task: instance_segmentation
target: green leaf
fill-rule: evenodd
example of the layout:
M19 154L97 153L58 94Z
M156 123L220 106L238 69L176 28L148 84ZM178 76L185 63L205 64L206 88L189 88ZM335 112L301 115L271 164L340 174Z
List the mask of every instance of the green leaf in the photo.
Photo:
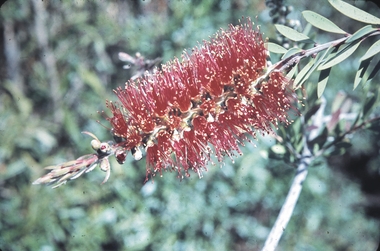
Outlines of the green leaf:
M279 45L274 43L268 42L267 44L266 42L267 48L270 52L281 54L287 53L285 52L289 51L283 47Z
M94 73L87 69L85 68L87 67L80 65L78 71L79 73L85 84L86 84L91 88L92 88L94 92L100 96L104 94L105 92L104 86L101 81L99 77Z
M271 148L271 149L275 154L282 155L286 153L286 150L284 146L279 144L275 144L277 145L273 145Z
M357 43L353 45L351 44L342 49L336 53L336 56L330 59L326 62L322 64L322 65L318 67L318 70L323 70L329 68L330 68L335 65L340 63L350 56L350 55L354 53L355 51L359 46L361 42L362 41L358 41Z
M10 81L5 81L5 84L3 81L1 85L10 93L13 98L17 98L17 102L13 103L17 108L22 118L28 118L30 115L32 111L33 107L33 101L27 96L26 96L20 88L12 82Z
M375 64L376 63L372 62L373 58L368 58L362 62L357 73L356 74L355 78L354 87L355 88L362 82L363 85L367 82L373 79L379 71L380 69L380 61L379 61ZM363 63L363 68L362 66Z
M286 76L286 77L290 79L293 78L294 75L297 69L298 64L296 64L296 66L295 64L291 70L290 70Z
M269 155L268 157L272 159L276 159L280 160L286 158L286 155L289 154L284 146L280 144L275 144L277 145L273 145L269 150Z
M367 25L357 31L346 40L345 43L350 43L357 39L359 39L375 31L377 31L377 29L372 27L372 25Z
M313 29L313 27L310 23L306 23L306 24L303 29L302 34L303 34L307 35L311 33Z
M294 47L290 49L282 56L281 60L282 59L285 59L295 54L303 51L303 50L299 48Z
M338 26L326 18L317 13L316 13L312 11L303 11L302 13L307 22L308 22L312 25L322 30L329 32L341 34L345 34L348 32L346 32L338 27Z
M308 143L309 148L311 148L313 152L313 153L317 153L323 146L327 141L328 135L328 131L327 127L324 127L320 134L310 141Z
M340 0L328 0L331 5L340 12L345 15L355 20L366 23L373 24L380 24L380 19L364 11L345 2Z
M380 52L380 40L379 40L373 44L362 57L360 60L361 60L361 61L369 58L374 56L375 55Z
M370 111L373 107L376 102L378 94L378 93L377 89L374 90L377 90L369 94L369 96L365 102L363 109L363 118L367 117Z
M316 59L311 59L308 64L305 66L303 68L297 75L294 81L293 86L296 89L298 89L304 81L302 82L301 82L307 74L314 64L315 60Z
M353 89L355 90L362 80L364 75L365 74L367 70L369 65L370 65L371 59L367 59L362 61L361 62L358 71L357 71L355 76L354 85ZM363 85L366 81L366 78L364 78Z
M374 120L372 120L372 121L366 124L365 128L371 130L376 131L374 132L379 132L380 130L380 120L378 119Z
M339 92L336 94L331 106L331 110L332 112L336 112L337 110L342 109L342 107L344 103L347 99L348 94L347 94L344 92Z
M6 180L14 177L25 171L25 170L27 167L24 161L20 158L10 163L2 174L2 179Z
M319 99L322 95L324 91L327 84L331 68L327 68L327 69L321 71L319 78L318 84L317 87L317 95Z
M349 142L341 141L343 142L338 142L336 145L336 147L342 148L346 148L346 149L351 147L353 145Z
M302 79L298 84L298 86L301 86L308 78L309 80L310 75L314 72L321 63L324 58L334 49L333 47L329 47L325 52L323 55L319 54L317 56L314 61L313 65L312 66L308 71L306 75L304 75Z
M71 110L65 107L63 110L64 110L64 118L63 125L64 123L64 128L67 134L70 135L71 139L74 140L75 144L81 144L81 140L82 140L79 126L78 119L75 115L73 110Z
M380 61L378 61L371 73L370 73L368 78L367 81L369 81L374 78L377 73L379 72L380 68Z
M305 122L308 122L311 117L320 109L321 105L321 103L315 103L317 104L313 104L313 106L309 109L307 111L304 116L305 120L304 118Z
M287 38L293 41L309 43L315 43L309 37L289 27L283 25L277 24L275 26L279 33L286 37Z
M330 155L340 155L344 154L347 150L349 148L353 145L352 144L348 142L338 142L335 146L333 151L331 151Z

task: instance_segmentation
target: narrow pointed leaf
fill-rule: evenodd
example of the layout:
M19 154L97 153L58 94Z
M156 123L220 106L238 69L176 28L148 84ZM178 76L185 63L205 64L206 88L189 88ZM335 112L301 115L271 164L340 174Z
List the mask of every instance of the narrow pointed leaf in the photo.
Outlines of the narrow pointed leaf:
M321 103L317 103L315 104L305 113L304 118L305 118L305 122L309 121L310 118L318 111L321 106Z
M328 130L327 127L324 127L320 134L310 141L306 143L310 146L309 147L313 150L313 153L315 153L320 150L327 141L328 134Z
M323 70L331 67L342 62L343 61L355 52L355 50L359 47L360 43L360 41L355 44L356 45L351 45L347 46L341 50L336 54L336 56L329 60L325 63L318 67L318 70Z
M378 119L374 120L373 120L367 124L365 128L371 130L375 131L376 133L380 131L380 120Z
M332 155L340 155L344 154L347 150L349 148L353 145L352 144L348 142L340 142L336 144L333 151L329 154Z
M297 69L298 64L297 64L295 65L294 65L292 69L287 73L286 77L290 79L292 79Z
M367 25L357 31L344 42L347 43L347 44L352 42L357 39L359 39L373 32L377 31L377 29L372 27L372 25Z
M294 48L289 49L282 57L281 59L285 59L297 53L302 52L302 49L294 47Z
M279 45L274 43L268 42L267 45L267 49L271 52L275 53L282 54L286 53L288 50L283 47Z
M309 79L310 75L314 72L321 63L323 59L328 53L331 49L331 46L323 55L319 54L317 56L313 62L312 63L312 68L311 66L307 72L297 84L298 87L303 85L304 82Z
M344 92L338 92L335 97L332 104L331 109L332 112L338 111L337 110L342 108L343 104L347 99L348 94L347 94Z
M374 78L380 69L380 61L379 61L375 64L376 63L372 62L373 58L369 58L364 61L369 61L369 65L365 71L361 75L360 80L363 85Z
M370 93L370 95L367 99L364 105L363 110L363 118L367 117L369 113L373 107L376 102L378 94L378 92L376 91L372 93Z
M364 60L369 58L375 55L380 52L380 40L379 40L373 44L362 57L360 60Z
M379 60L373 69L371 73L370 73L367 81L369 81L374 78L379 71L380 69L380 62Z
M324 91L327 84L331 68L327 68L329 69L322 70L319 77L319 81L317 87L317 95L319 99L322 95Z
M340 0L328 0L331 5L340 12L345 15L355 20L366 23L373 24L380 24L380 19L364 11L345 2Z
M361 61L358 71L357 71L355 76L354 85L353 89L355 90L362 80L364 75L367 70L369 65L370 65L371 60L370 59L366 59L366 60ZM363 82L363 83L364 84L366 81Z
M306 23L306 24L303 29L302 34L305 34L306 35L311 33L313 29L313 27L310 23Z
M307 43L314 43L309 37L289 27L282 25L276 24L275 26L279 33L286 37L287 38L293 41L303 42Z
M326 18L317 13L316 13L312 11L303 11L302 13L307 22L308 22L312 25L322 30L334 33L342 34L346 34L348 32L346 32L340 28L335 24Z
M327 62L333 58L337 54L338 48L334 46L330 46L324 53L322 57L321 57L319 61L320 61L319 64L323 64Z
M302 69L297 75L294 81L293 85L297 90L300 87L303 82L300 81L306 76L309 71L312 67L315 61L315 59L312 59L307 65L302 68Z
M98 94L101 95L104 93L105 93L104 85L101 81L99 77L93 72L89 70L82 66L80 66L79 69L78 73L79 73L81 78L85 84L86 84Z
M328 48L328 49L325 53L324 60L323 58L322 64L324 64L329 61L333 59L335 56L336 58L336 56L339 51L340 45L336 46L333 45Z

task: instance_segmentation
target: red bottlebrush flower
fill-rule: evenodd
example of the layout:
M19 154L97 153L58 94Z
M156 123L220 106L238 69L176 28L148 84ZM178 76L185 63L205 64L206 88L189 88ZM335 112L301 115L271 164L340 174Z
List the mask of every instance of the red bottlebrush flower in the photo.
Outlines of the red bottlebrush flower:
M127 151L131 150L137 159L141 158L141 147L147 152L147 177L167 169L177 170L181 178L183 172L189 176L188 170L192 169L200 175L214 154L220 162L226 154L231 157L235 153L241 154L239 147L247 139L247 135L255 136L256 131L267 133L271 131L272 125L281 122L288 123L287 112L291 107L293 97L289 87L289 81L281 72L275 71L270 72L267 68L267 52L260 32L253 29L251 22L248 18L246 23L236 26L231 25L227 31L220 30L210 42L205 42L190 53L184 53L181 60L175 59L162 66L162 70L128 82L124 88L118 88L114 91L120 102L116 103L106 102L114 117L107 118L112 126L114 134L121 140L117 145Z

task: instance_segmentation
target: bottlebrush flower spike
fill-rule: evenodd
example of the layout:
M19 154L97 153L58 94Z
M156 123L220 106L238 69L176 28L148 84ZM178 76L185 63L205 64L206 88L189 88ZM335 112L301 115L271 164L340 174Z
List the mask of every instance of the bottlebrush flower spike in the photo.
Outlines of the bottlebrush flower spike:
M193 49L191 54L184 52L181 60L175 59L162 66L162 70L128 82L124 89L120 87L114 91L120 102L106 102L113 115L108 119L112 126L114 135L121 141L117 144L126 151L131 151L137 160L141 158L141 148L145 149L147 156L147 177L166 170L176 170L181 178L184 172L188 177L190 168L201 176L213 154L221 161L226 154L231 157L236 153L242 154L238 146L247 140L247 135L255 136L256 132L269 133L272 127L280 122L288 123L287 113L294 98L288 80L281 72L267 69L267 52L261 35L258 29L254 30L250 18L246 23L236 26L231 25L227 31L220 30L210 42L205 41L202 45Z
M92 170L99 163L101 170L108 172L103 184L110 176L109 156L114 155L120 164L123 164L129 150L137 161L142 158L142 149L145 149L147 156L146 179L166 170L176 170L180 178L189 175L189 170L194 170L200 177L214 154L220 163L227 154L231 159L235 153L242 154L238 145L243 145L250 135L255 137L256 132L267 133L272 132L272 126L281 123L289 123L287 116L294 98L290 82L276 67L267 68L267 52L261 35L258 29L254 30L251 21L248 17L246 23L235 26L230 25L228 31L220 30L211 41L207 41L192 50L191 54L184 52L181 60L175 59L163 65L161 70L127 82L124 89L120 87L114 91L120 102L107 101L107 105L114 116L107 118L111 125L115 142L100 142L95 135L85 132L94 138L91 143L96 153L83 156L76 160L48 168L53 170L32 184L48 183L57 186L63 184L69 179L74 179Z

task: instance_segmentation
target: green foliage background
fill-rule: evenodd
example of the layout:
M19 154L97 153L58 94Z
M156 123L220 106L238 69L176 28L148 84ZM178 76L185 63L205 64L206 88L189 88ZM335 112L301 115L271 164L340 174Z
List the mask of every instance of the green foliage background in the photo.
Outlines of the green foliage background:
M110 181L100 186L104 173L96 170L58 189L31 185L32 181L44 174L43 167L79 157L92 151L89 138L80 131L91 131L104 141L111 136L96 120L108 127L107 121L96 111L106 110L105 99L115 100L111 90L123 84L131 76L117 57L119 50L131 54L139 52L148 58L162 57L164 62L175 56L180 57L182 50L192 48L222 27L226 29L229 23L237 24L240 17L256 17L266 37L275 38L275 30L270 20L264 1L177 1L107 1L95 0L29 1L15 0L6 2L1 9L1 28L0 119L0 249L5 250L214 250L258 250L263 244L278 214L294 174L292 166L268 158L268 149L275 143L274 139L263 137L243 148L244 156L231 161L227 159L224 165L211 166L202 180L195 174L181 181L177 180L175 174L166 173L145 184L145 161L136 162L130 157L122 167L114 161ZM376 250L379 237L379 222L365 216L363 206L366 201L358 184L322 161L317 168L312 168L291 221L282 238L278 250ZM351 91L357 65L352 58L333 70L325 96L330 104L338 91L346 91L359 100L366 96L363 90ZM359 23L343 20L327 3L310 3L303 5L294 1L293 18L301 19L301 10L308 9L321 13L352 33L361 27ZM317 32L317 40L327 41L334 38ZM370 141L365 141L356 148L371 149ZM376 13L377 7L362 7ZM364 134L368 139L374 135Z

